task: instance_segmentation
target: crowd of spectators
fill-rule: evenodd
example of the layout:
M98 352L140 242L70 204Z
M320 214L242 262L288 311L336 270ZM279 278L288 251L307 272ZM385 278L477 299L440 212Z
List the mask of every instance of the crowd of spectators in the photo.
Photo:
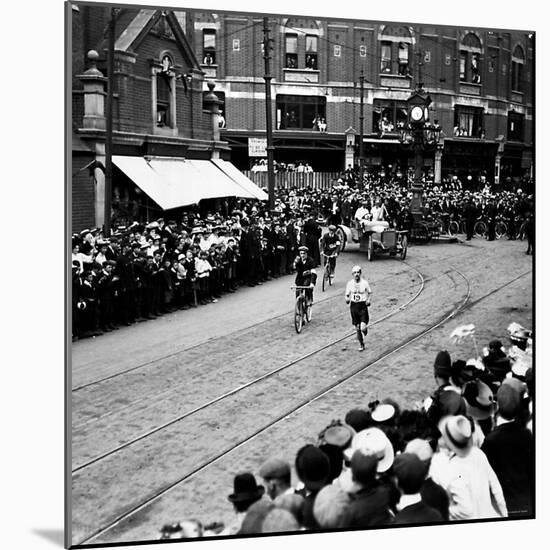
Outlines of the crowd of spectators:
M307 245L318 266L321 260L318 243L324 224L353 226L358 211L372 212L373 207L380 208L392 227L411 229L413 220L410 209L411 191L405 184L367 177L363 189L347 184L345 172L330 190L306 188L278 190L273 210L268 209L266 202L234 200L231 207L225 202L224 212L207 212L202 215L197 209L182 213L178 220L161 218L149 223L136 221L117 229L107 238L100 229L84 230L72 236L72 333L74 339L100 335L122 326L154 318L179 309L186 309L215 302L226 293L233 293L242 285L253 286L292 272L299 246ZM448 219L465 217L470 228L479 216L495 222L498 217L506 219L509 229L509 238L515 238L523 220L528 220L528 254L534 250L534 198L521 191L493 191L487 187L474 192L455 187L451 181L440 186L426 186L422 212L426 221L438 217Z
M510 343L508 349L498 340L490 340L481 357L465 361L444 350L436 352L433 366L434 391L421 402L404 407L394 398L358 403L339 418L330 422L316 437L316 443L303 445L294 456L287 456L280 450L248 470L237 473L233 481L233 490L227 497L234 513L232 520L204 526L198 521L190 519L164 526L160 538L187 538L217 535L245 535L265 533L367 528L391 525L420 524L425 525L466 520L534 517L534 446L532 430L533 376L531 332L515 322L508 327ZM471 334L472 326L457 328L466 339Z
M274 161L274 173L281 173L292 172L301 173L313 173L313 169L307 161L281 162ZM260 159L252 166L251 170L253 173L258 172L267 172L268 170L267 159Z

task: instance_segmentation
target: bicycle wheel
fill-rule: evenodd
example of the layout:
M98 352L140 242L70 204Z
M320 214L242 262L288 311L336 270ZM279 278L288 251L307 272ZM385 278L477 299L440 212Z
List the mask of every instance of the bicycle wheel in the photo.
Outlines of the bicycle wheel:
M449 223L449 233L452 235L457 235L459 231L459 225L457 221L454 220Z
M329 272L329 267L327 262L323 271L322 286L322 290L324 293L326 286L328 286L328 285L330 277Z
M297 333L301 332L303 325L303 317L304 319L303 310L303 299L300 295L296 300L295 306L294 321L295 329Z
M311 322L312 316L312 304L306 301L305 308L305 316L308 323Z
M486 224L482 221L477 221L474 226L474 234L479 237L484 237L487 233L488 229Z
M520 241L523 241L526 237L526 229L527 223L525 222L523 222L520 227L518 232L517 237Z
M407 252L408 244L408 239L406 234L402 234L401 245L401 260L405 260Z
M496 223L495 228L495 235L497 239L500 239L506 235L507 231L507 227L505 223L501 221Z
M344 251L346 246L346 235L343 229L339 226L338 225L336 232L336 236L337 234L339 241L340 239L340 251Z

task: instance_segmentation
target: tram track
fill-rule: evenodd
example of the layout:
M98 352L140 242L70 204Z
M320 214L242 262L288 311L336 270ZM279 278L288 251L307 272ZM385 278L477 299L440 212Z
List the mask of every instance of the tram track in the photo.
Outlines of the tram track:
M231 429L222 446L216 450L212 449L201 457L200 447L195 446L194 452L199 460L195 462L187 460L184 468L180 475L172 469L172 473L178 477L169 476L165 478L154 475L154 469L150 472L152 476L144 487L140 491L141 498L129 499L117 509L98 514L98 521L92 522L88 528L75 535L75 541L80 539L77 545L88 545L94 541L107 540L104 535L111 536L115 533L125 532L135 521L141 522L144 515L148 516L155 507L149 508L154 502L160 500L159 504L177 498L185 487L193 487L193 483L198 483L204 476L208 476L210 471L216 471L235 460L228 456L259 437L271 428L279 429L283 426L282 421L304 409L306 410L298 417L306 416L312 413L307 413L307 407L327 394L330 401L331 392L335 391L332 398L340 393L335 389L345 384L354 378L359 376L370 368L378 366L373 375L378 377L380 369L385 370L391 366L391 362L386 365L379 365L388 357L413 344L441 326L493 295L504 289L520 279L532 273L531 271L524 272L510 280L498 282L496 288L486 287L481 296L479 286L474 295L476 300L472 301L472 291L471 280L477 287L477 279L468 280L463 273L451 265L447 265L447 269L440 272L442 276L446 275L457 284L450 287L455 297L450 301L453 307L435 319L421 331L410 335L412 337L404 339L380 355L371 358L368 363L347 373L331 383L326 384L326 380L323 381L324 387L318 389L297 403L284 403L287 409L278 408L268 409L270 413L264 414L255 423L249 424L249 429L245 436L238 437L239 433ZM107 472L113 467L120 469L117 464L134 456L138 456L143 454L150 455L158 445L161 440L153 438L144 446L138 445L138 448L99 465L99 470L92 469L86 478L92 479L103 471ZM238 394L255 382L247 383L201 405L197 410L203 410L219 402ZM212 408L206 416L200 414L197 419L193 419L189 426L202 425L208 426L208 418L222 418L217 408ZM238 402L247 402L246 393L222 407L222 412L233 415ZM465 283L467 288L459 297L455 295L461 286L453 276L455 272ZM404 304L377 320L371 324L379 323L395 314L407 306ZM186 433L188 427L183 426L166 435L171 438L178 433ZM423 284L439 277L424 276L422 280ZM84 489L89 483L83 480L76 483ZM163 500L163 496L175 489L174 495ZM461 255L453 255L449 257L459 262ZM319 349L307 354L310 357L323 350ZM342 341L353 334L341 336L338 340ZM309 370L315 363L303 365ZM143 464L135 463L140 472ZM193 429L188 435L195 438L192 434L197 430ZM323 355L325 363L330 355ZM330 344L321 347L326 349L331 348ZM275 383L282 383L281 387L284 387L284 380ZM258 392L258 396L263 395L265 391ZM260 438L260 446L263 442L265 438ZM420 311L425 310L425 306L421 306ZM451 297L450 293L446 293L446 297ZM419 328L423 325L419 324L414 327ZM276 412L270 418L271 411ZM217 429L215 425L209 429ZM258 447L258 442L252 448ZM235 455L240 456L243 451ZM281 423L280 428L275 427ZM101 498L99 503L105 499ZM162 460L161 455L158 460Z
M192 351L208 343L213 338L209 338L194 344L182 347L168 354L165 354L123 370L98 379L75 386L71 391L74 394L81 391L128 374L138 372L140 370L187 352ZM266 323L289 315L290 311L287 311L256 323L241 328L233 334L235 335L248 331L253 330ZM449 259L457 260L464 256L471 254L471 250L464 250L460 254L456 254L456 249L454 253L440 259L441 263ZM391 278L408 273L404 270L376 280L370 280L371 284L378 285ZM320 304L341 298L340 294L316 300L316 304ZM405 261L404 264L411 268L409 263ZM427 277L424 282L429 281Z
M140 370L187 352L194 350L208 343L213 338L209 338L188 346L184 346L170 353L158 356L153 359L138 364L131 367L96 380L75 386L71 391L74 394L83 390ZM259 327L275 320L280 319L291 314L293 310L289 310L256 323L241 328L232 334L233 337L246 332L255 330ZM342 299L341 294L331 296L327 296L320 299L316 299L315 304L317 306L324 303ZM396 277L410 273L410 270L403 270L372 282L377 284ZM410 268L412 267L406 262L402 262Z
M281 365L262 375L244 383L176 417L155 427L112 449L99 455L88 461L75 467L71 472L74 474L146 438L183 420L219 402L280 373L334 346L355 335L355 331L348 331L343 335L336 338L323 345ZM154 401L178 392L179 387L177 386L153 396L149 395L145 398L134 401L126 406L115 411L111 411L82 423L72 429L76 430L114 414L118 414L125 409L134 407L141 401L145 400ZM420 286L415 295L403 304L368 325L374 326L401 312L411 305L422 293L425 287L424 276L415 268L407 264L413 270L420 279ZM149 407L145 407L140 410L141 413ZM290 314L285 312L285 316Z
M471 285L466 276L456 269L451 269L466 282L466 291L458 300L453 303L451 310L446 312L428 327L411 337L407 338L381 354L366 364L360 366L349 372L286 409L268 422L220 451L214 456L193 468L167 485L159 489L137 504L119 514L102 527L78 542L76 546L85 544L92 540L96 539L122 522L136 514L180 485L226 457L278 424L290 416L300 411L337 388L343 385L408 346L414 343L450 320L466 307L471 295ZM239 391L277 373L274 371L267 374L207 403L198 408L197 412L239 392ZM402 311L417 299L424 289L425 280L421 273L422 283L421 287L415 296L395 310L374 322L379 323ZM356 333L352 332L333 341L319 349L307 354L308 357L339 343ZM78 469L82 469L101 459L99 458ZM152 434L144 434L140 439L136 438L135 442ZM280 371L289 366L284 365L276 371ZM194 413L190 411L187 416Z

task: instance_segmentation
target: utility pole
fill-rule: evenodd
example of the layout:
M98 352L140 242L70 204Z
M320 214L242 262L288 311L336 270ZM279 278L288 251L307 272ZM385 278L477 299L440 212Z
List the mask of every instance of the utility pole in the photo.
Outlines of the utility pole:
M364 155L363 151L364 119L364 77L363 70L362 68L359 79L360 85L360 105L359 128L359 189L363 191L364 185L363 175L364 173Z
M418 51L417 50L416 55L418 59L417 63L418 65L418 76L417 80L416 87L419 90L423 88L422 73L422 68L421 70L422 64L423 64L421 59L422 55L422 51Z
M265 72L264 78L265 82L266 110L266 136L267 146L268 176L268 187L269 209L273 211L275 199L274 156L274 150L272 132L272 116L271 93L271 81L272 77L270 73L270 62L271 40L269 36L268 17L263 18L264 28L263 26L264 38L263 44L264 50Z
M105 154L105 186L104 209L104 223L103 232L106 237L110 236L111 230L111 215L112 193L112 145L113 123L113 94L114 72L114 43L116 19L116 8L112 8L108 34L108 58L107 60L108 68L106 108L106 131Z

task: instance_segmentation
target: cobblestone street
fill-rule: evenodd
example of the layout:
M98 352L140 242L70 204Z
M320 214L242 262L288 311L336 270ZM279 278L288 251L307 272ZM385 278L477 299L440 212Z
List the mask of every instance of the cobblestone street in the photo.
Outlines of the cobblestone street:
M256 473L267 456L276 455L292 462L298 448L316 439L318 432L333 419L342 418L349 409L390 395L409 408L433 392L433 361L438 350L446 348L454 359L477 356L473 339L455 346L448 337L457 325L475 323L477 352L494 337L506 342L506 327L513 321L532 327L532 257L525 255L525 242L503 240L495 242L476 239L468 243L439 243L411 246L406 261L380 255L370 264L353 244L339 257L335 284L324 293L317 284L312 322L298 336L293 329L292 276L282 277L253 288L244 288L206 307L172 314L73 345L72 364L73 542L104 543L155 539L161 524L191 516L205 522L230 520L233 513L227 501L235 471L250 470ZM358 353L343 292L353 264L361 263L373 290L370 328L365 353Z

